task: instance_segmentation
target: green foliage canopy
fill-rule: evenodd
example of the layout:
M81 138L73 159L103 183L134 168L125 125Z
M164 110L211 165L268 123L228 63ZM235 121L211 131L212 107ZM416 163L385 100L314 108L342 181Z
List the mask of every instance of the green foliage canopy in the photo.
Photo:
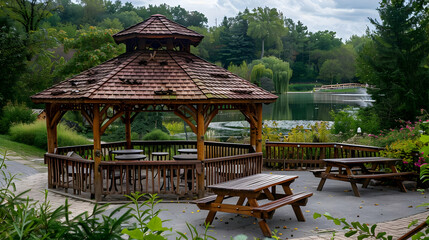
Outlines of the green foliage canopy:
M380 3L378 10L381 22L375 19L370 19L371 23L375 26L375 30L370 34L372 41L365 45L359 56L358 63L358 73L362 81L376 87L368 90L375 102L374 107L380 118L384 128L391 128L399 124L394 121L398 119L409 120L414 120L420 109L429 109L429 72L426 65L429 48L428 32L429 26L424 0L415 0L409 1L401 0L389 1L385 0Z

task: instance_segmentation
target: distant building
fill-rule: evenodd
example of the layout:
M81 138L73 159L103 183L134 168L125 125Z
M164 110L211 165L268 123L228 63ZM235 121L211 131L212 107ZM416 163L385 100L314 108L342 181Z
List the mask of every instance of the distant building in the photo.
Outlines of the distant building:
M46 120L46 113L44 109L32 109L32 113L36 115L37 115L37 120Z

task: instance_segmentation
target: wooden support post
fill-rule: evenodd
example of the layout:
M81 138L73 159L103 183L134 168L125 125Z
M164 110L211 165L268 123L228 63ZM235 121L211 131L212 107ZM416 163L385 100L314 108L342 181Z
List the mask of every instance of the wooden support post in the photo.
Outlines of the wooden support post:
M46 104L46 117L47 131L47 135L48 153L54 153L54 152L57 147L57 123L52 122L54 121L55 112L53 112L53 109L52 104Z
M57 148L57 124L56 124L52 127L51 128L52 124L55 113L52 110L52 105L50 104L46 104L46 115L47 135L47 147L48 153L54 153L56 148ZM53 182L52 179L54 177L52 173L53 173L53 166L50 165L52 164L48 164L48 188L54 188Z
M132 149L131 136L131 122L130 118L131 113L128 111L126 111L125 114L125 129L126 147L128 149Z
M250 122L250 145L254 148L252 149L256 149L256 131L257 133L255 125Z
M201 161L203 161L205 156L204 138L204 134L205 124L203 112L203 106L204 105L200 104L197 107L197 159ZM204 196L204 171L200 171L202 172L197 175L198 186L198 195L200 198Z
M101 159L102 155L101 148L101 136L100 132L101 124L100 117L101 119L100 113L100 109L98 104L94 104L94 112L93 127L94 157L94 183L95 199L97 202L102 200L102 182L100 168Z
M262 119L262 105L263 104L259 103L257 104L256 105L257 125L256 128L257 128L256 139L256 152L262 152Z

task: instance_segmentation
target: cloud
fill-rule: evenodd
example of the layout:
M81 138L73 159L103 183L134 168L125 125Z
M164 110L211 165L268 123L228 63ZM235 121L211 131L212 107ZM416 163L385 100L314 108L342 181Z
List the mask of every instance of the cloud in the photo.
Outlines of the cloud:
M352 35L363 35L367 27L371 27L368 18L379 18L376 9L379 5L378 1L370 0L361 0L357 1L347 0L266 0L264 1L258 0L166 0L162 1L148 0L130 0L136 6L165 3L171 6L175 6L179 5L189 11L198 11L203 13L208 18L210 26L220 23L224 17L233 17L247 8L252 9L258 7L263 7L268 6L271 8L276 8L283 13L284 16L292 19L296 22L300 21L304 23L308 28L312 32L328 30L336 32L338 37L344 40L348 39Z

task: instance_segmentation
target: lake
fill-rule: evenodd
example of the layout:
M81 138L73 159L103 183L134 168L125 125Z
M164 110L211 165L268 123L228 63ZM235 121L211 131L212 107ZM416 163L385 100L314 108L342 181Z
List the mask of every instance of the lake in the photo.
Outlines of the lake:
M337 93L317 92L293 93L281 94L275 103L263 105L263 117L264 123L271 127L275 125L280 129L286 133L291 129L299 125L306 127L320 121L326 121L332 126L332 118L330 114L332 110L337 111L349 106L356 110L363 107L371 105L372 101L370 97L366 92L366 89L359 89L358 93ZM239 111L220 111L209 126L208 132L209 138L225 140L231 137L239 139L248 136L248 129L249 125L242 115ZM181 133L179 137L184 137ZM191 135L188 132L188 137Z

